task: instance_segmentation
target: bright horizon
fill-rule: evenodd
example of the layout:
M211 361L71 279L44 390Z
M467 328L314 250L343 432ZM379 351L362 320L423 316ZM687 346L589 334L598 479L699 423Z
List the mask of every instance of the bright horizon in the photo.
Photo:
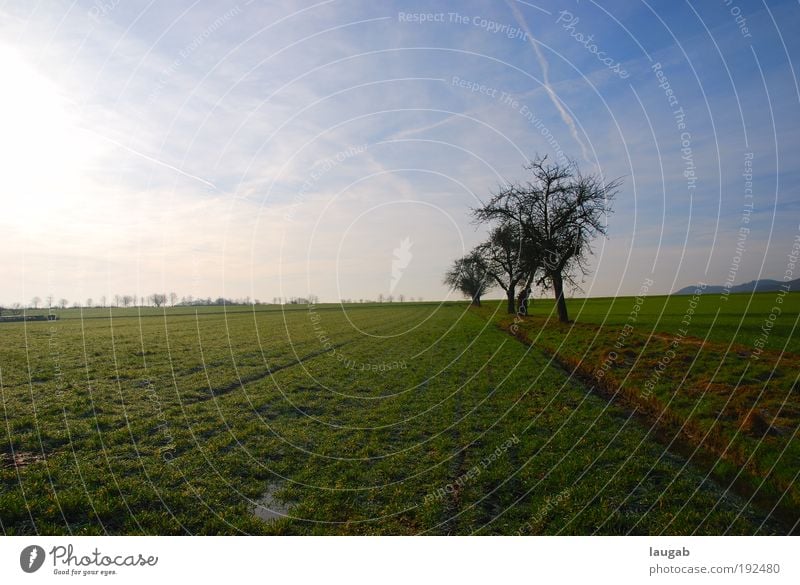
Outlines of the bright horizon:
M583 171L625 178L609 221L609 239L595 241L591 271L577 297L636 295L646 279L653 279L649 294L666 294L701 281L720 286L734 273L734 285L758 279L800 278L790 257L800 232L800 94L795 69L800 21L797 3L786 1L757 6L716 3L694 7L613 2L600 8L590 3L451 3L231 2L137 6L113 2L6 4L0 9L0 102L2 175L0 306L52 295L72 302L174 291L180 296L271 299L315 295L323 302L393 295L433 300L451 298L441 278L450 263L480 241L485 230L474 225L469 211L506 181L525 181L524 163L538 153L574 159Z

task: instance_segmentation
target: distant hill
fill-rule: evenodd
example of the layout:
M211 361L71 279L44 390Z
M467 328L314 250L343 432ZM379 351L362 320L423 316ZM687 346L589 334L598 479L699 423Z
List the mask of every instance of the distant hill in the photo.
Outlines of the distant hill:
M760 279L730 287L730 293L775 292L782 286L788 284L791 291L800 291L800 279L786 282L768 279ZM714 285L709 285L704 289L704 294L719 294L726 290L724 286ZM678 295L693 294L697 287L697 285L684 287L672 294Z

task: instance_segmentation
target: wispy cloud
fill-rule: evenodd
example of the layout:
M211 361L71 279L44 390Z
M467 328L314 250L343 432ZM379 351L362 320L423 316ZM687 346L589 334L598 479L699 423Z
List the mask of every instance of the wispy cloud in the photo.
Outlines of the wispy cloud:
M507 0L507 4L510 8L519 26L525 31L527 40L535 52L537 60L541 68L543 85L551 101L558 111L561 118L568 128L571 136L580 147L583 159L588 163L592 165L592 161L589 155L588 150L578 131L574 120L564 106L550 82L549 75L549 64L541 50L538 42L528 26L525 19L514 0Z

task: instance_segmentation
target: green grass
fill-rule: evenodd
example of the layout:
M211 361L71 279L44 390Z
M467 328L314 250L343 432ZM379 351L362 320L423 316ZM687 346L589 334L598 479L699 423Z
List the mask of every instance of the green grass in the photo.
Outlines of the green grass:
M767 348L779 351L785 347L788 352L800 353L800 337L796 331L800 314L800 293L789 293L778 302L779 293L733 294L726 297L716 294L703 294L691 318L691 335L724 344L733 343L749 345L756 339L774 307L778 307L780 311L766 343ZM570 299L568 305L571 319L581 323L590 323L611 327L625 325L636 301L634 297ZM638 315L638 328L676 334L685 316L691 296L682 295L678 296L646 296ZM530 314L545 317L554 312L554 303L549 299L536 299L531 306Z
M0 323L2 423L0 430L0 527L5 534L594 534L754 534L787 532L784 519L707 477L707 470L677 449L669 449L627 405L611 402L553 363L545 352L520 342L465 304L408 303L392 305L320 306L311 314L306 307L218 307L155 309L64 311L59 322ZM265 522L254 515L255 504L268 493L291 517Z

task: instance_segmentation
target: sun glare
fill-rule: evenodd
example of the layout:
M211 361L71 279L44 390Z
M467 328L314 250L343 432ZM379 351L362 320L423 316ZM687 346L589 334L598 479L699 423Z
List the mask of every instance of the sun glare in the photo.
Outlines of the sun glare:
M77 129L76 120L69 102L55 84L31 66L13 50L0 47L0 77L3 87L0 98L0 158L4 164L2 198L5 206L17 212L37 211L68 202L78 191L78 184L93 150L86 134Z

